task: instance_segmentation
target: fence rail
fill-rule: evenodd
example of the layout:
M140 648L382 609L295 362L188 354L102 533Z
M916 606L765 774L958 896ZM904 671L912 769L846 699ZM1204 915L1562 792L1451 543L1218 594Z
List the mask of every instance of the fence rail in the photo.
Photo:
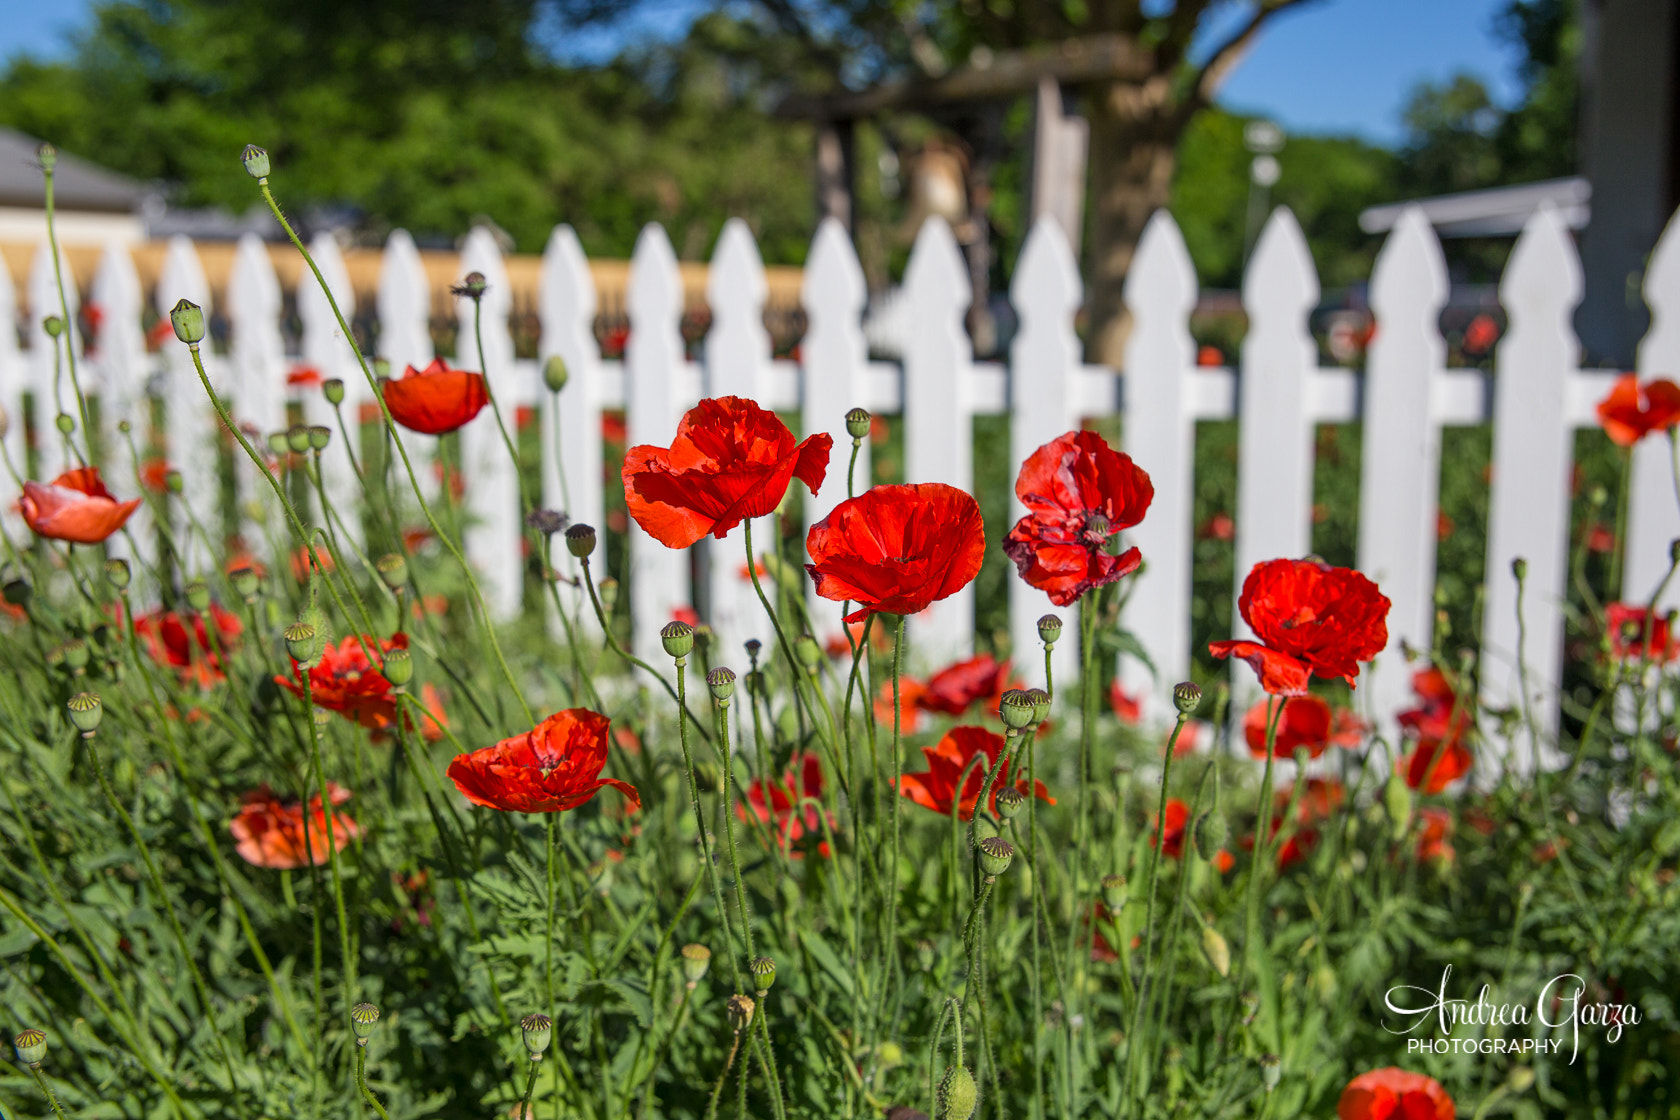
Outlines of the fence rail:
M1255 561L1309 552L1314 425L1364 419L1357 562L1393 600L1390 648L1359 691L1374 713L1392 713L1408 696L1408 675L1395 650L1431 646L1441 428L1492 422L1494 436L1482 649L1483 702L1502 708L1519 702L1514 557L1528 560L1524 658L1535 697L1554 696L1561 668L1572 432L1589 425L1616 371L1581 369L1570 318L1582 292L1579 259L1564 221L1544 207L1525 226L1498 290L1511 324L1495 355L1495 373L1448 368L1438 318L1449 288L1439 244L1419 209L1398 220L1375 264L1370 300L1379 325L1363 373L1321 366L1306 322L1320 291L1304 236L1286 208L1270 216L1241 289L1250 325L1236 369L1197 367L1188 325L1198 286L1183 240L1169 214L1155 214L1142 238L1125 292L1134 321L1121 372L1084 363L1072 323L1083 296L1077 268L1060 229L1043 220L1028 235L1009 290L1020 322L1007 363L975 362L963 324L968 276L948 225L930 220L917 235L900 296L911 331L900 362L871 361L861 322L867 297L861 267L841 226L820 225L801 282L808 327L799 362L773 360L764 321L765 270L746 224L727 223L706 277L712 319L700 362L688 361L679 331L684 285L665 231L650 224L635 245L626 299L631 331L622 361L604 361L593 330L598 305L588 263L571 228L556 228L540 263L538 359L515 360L506 267L493 237L479 229L464 242L459 267L488 277L482 322L487 371L502 409L535 408L542 424L542 503L593 525L602 522L601 411L624 409L630 443L669 443L681 412L703 395L740 394L800 415L803 435L828 430L837 448L827 484L804 508L814 522L844 497L848 408L904 417L906 479L973 487L973 417L1009 414L1012 461L1092 416L1123 415L1125 448L1154 478L1156 503L1132 536L1147 558L1125 618L1150 649L1159 677L1128 659L1121 678L1161 713L1190 665L1193 452L1196 420L1238 419L1237 582ZM312 424L331 420L320 394L288 387L285 374L298 360L344 382L349 415L371 393L322 293L300 288L301 353L283 352L280 287L267 248L251 235L238 244L226 292L229 351L207 356L208 375L239 421L263 433L285 426L288 401L298 401ZM133 480L138 463L114 425L162 397L169 459L189 480L214 477L214 418L183 347L148 354L141 331L143 290L128 250L108 246L85 296L100 309L96 353L82 356L83 383L101 398L112 479ZM513 469L487 414L463 428L462 463L474 516L465 544L497 614L521 610L521 520ZM64 466L51 414L76 410L41 323L59 307L50 254L43 242L27 278L26 346L0 321L0 402L16 422L5 444L20 463L22 394L33 394L43 472ZM377 286L377 353L399 368L431 361L432 287L412 238L398 230L386 243ZM1655 593L1680 523L1667 449L1650 442L1636 450L1624 585L1634 598ZM697 598L687 561L632 527L628 584L638 652L656 655L658 624ZM1654 321L1638 355L1642 375L1680 372L1680 234L1673 223L1656 246L1644 288ZM770 636L739 569L745 558L734 539L706 544L701 570L710 622L726 644ZM934 658L972 645L972 588L911 619L913 641ZM168 244L154 293L160 314L182 296L209 307L211 291L194 245L179 238ZM211 542L186 528L219 524L213 488L190 484L172 511L191 567L211 563ZM1008 616L1016 649L1032 649L1047 597L1011 579ZM355 296L337 243L323 235L310 246L348 317ZM347 448L333 442L326 478L341 511L355 510ZM539 373L549 355L564 357L571 376L554 409ZM459 300L460 365L477 368L471 303ZM812 601L813 620L838 633L838 605ZM239 476L242 499L267 500L251 468ZM0 496L9 530L20 530L10 478ZM9 276L0 268L0 316L18 306ZM866 442L859 479L870 478Z

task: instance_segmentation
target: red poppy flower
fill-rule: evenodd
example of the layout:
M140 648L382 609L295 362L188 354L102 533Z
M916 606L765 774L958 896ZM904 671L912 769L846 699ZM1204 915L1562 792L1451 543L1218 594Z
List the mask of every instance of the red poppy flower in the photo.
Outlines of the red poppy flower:
M928 809L949 817L954 799L958 798L956 784L963 772L976 757L983 754L985 760L973 766L963 784L958 805L958 817L965 821L971 819L987 772L996 763L1005 743L1004 738L981 727L959 726L951 729L935 746L921 748L928 764L927 771L902 774L900 784L901 794ZM1010 775L1006 764L993 786L989 810L995 811L995 796L1009 781ZM1049 804L1056 804L1042 782L1036 782L1031 793ZM1027 782L1023 779L1015 781L1016 789L1028 794Z
M785 772L777 781L759 777L747 786L745 803L736 803L736 813L742 821L748 820L748 807L761 822L772 825L782 847L795 859L803 854L793 848L806 835L823 836L823 825L817 809L811 805L797 806L804 799L820 799L824 787L819 757L812 753L796 753ZM819 840L818 851L825 859L831 855L827 840ZM833 828L834 818L829 813L829 826Z
M1397 761L1396 767L1411 788L1420 789L1432 794L1441 792L1449 785L1466 774L1470 768L1472 760L1471 752L1455 740L1443 742L1439 740L1421 739L1412 751ZM1438 764L1434 760L1438 751L1442 754Z
M1465 329L1463 337L1463 348L1466 353L1473 356L1484 354L1490 350L1499 337L1499 327L1491 317L1484 313L1474 317Z
M1418 811L1419 823L1419 834L1417 850L1417 859L1422 862L1435 860L1450 864L1456 854L1448 839L1452 829L1453 821L1450 811L1437 808L1423 808Z
M266 784L243 796L241 810L229 825L239 855L252 865L273 869L290 869L328 862L327 822L321 795L310 797L307 844L305 837L305 813L302 803L281 801ZM341 850L363 831L352 818L335 810L333 814L332 842L335 850ZM351 798L350 790L330 781L327 787L333 806L338 806Z
M1140 723L1142 719L1145 694L1141 693L1134 697L1125 692L1117 677L1110 685L1109 698L1111 709L1121 722L1132 725Z
M1031 586L1047 592L1053 604L1064 607L1078 600L1087 590L1114 582L1139 568L1142 555L1136 547L1114 556L1105 548L1111 536L1142 521L1154 494L1149 476L1126 455L1113 450L1093 431L1066 433L1036 450L1022 465L1014 490L1028 511L1005 538L1004 551L1014 561L1022 578Z
M1189 806L1181 799L1172 798L1167 801L1164 814L1157 819L1153 830L1158 836L1157 843L1165 856L1175 859L1182 858L1190 814ZM1222 850L1216 851L1210 863L1222 874L1234 867L1234 858L1229 851Z
M1680 644L1673 638L1670 617L1662 615L1652 618L1648 607L1616 602L1605 606L1605 622L1611 654L1617 661L1636 662L1644 660L1665 663L1680 657Z
M1218 511L1211 515L1198 531L1198 538L1226 542L1234 540L1235 523L1231 516L1223 511Z
M1613 551L1615 546L1615 537L1613 532L1609 527L1602 524L1597 524L1589 529L1586 538L1586 547L1591 552L1599 554L1607 554Z
M206 624L204 613L196 612L186 619L174 612L157 611L134 617L134 632L155 662L178 669L184 683L190 681L204 689L224 679L220 655L231 649L242 633L242 625L238 616L213 603L208 612L215 628L214 640Z
M982 655L949 665L924 681L901 676L899 692L901 726L905 732L914 732L919 725L921 712L960 716L977 702L984 702L988 711L995 711L1007 686L1006 680L1010 664L1007 660L999 663L990 655ZM884 684L874 704L875 717L881 723L890 726L893 718L891 681Z
M1313 759L1320 757L1329 746L1358 747L1366 730L1355 714L1346 709L1332 709L1323 698L1308 694L1286 698L1276 731L1275 758L1291 759L1298 748L1306 748ZM1244 724L1245 739L1253 758L1264 758L1267 724L1271 714L1271 701L1260 701L1246 713Z
M913 485L879 486L840 504L809 531L806 544L812 563L806 565L820 597L836 601L852 600L860 606L843 619L850 624L876 613L914 614L964 588L978 575L985 550L984 527L977 502L967 493L939 482Z
M1636 375L1631 373L1618 378L1610 393L1596 407L1601 426L1612 441L1620 447L1630 447L1652 432L1671 429L1680 421L1680 387L1668 379L1655 379L1641 386Z
M1428 792L1439 792L1468 771L1473 757L1462 742L1472 726L1471 713L1460 705L1453 684L1439 668L1431 666L1414 672L1412 686L1420 701L1417 707L1398 713L1397 719L1406 733L1417 740L1414 750L1400 760L1397 767L1412 788L1421 788L1437 751L1443 755L1429 779Z
M1335 779L1310 778L1303 789L1295 811L1295 827L1286 837L1277 852L1277 867L1281 871L1306 858L1318 844L1320 837L1316 824L1329 819L1345 799L1345 788ZM1287 787L1275 793L1275 804L1279 811L1271 817L1267 841L1276 838L1284 823L1284 812L1295 795L1293 787ZM1242 846L1251 852L1254 845L1253 836L1243 838Z
M359 639L354 634L324 648L320 663L309 670L309 681L315 706L336 712L373 732L376 740L389 733L396 719L397 699L390 681L369 660L364 644L382 654L397 648L407 648L407 635L400 633L382 641L366 635ZM421 732L429 741L441 738L443 731L439 718L441 711L435 693L428 695L423 687L420 701L432 714L423 724ZM275 676L275 681L301 698L304 694L302 669L295 660L293 678Z
M586 708L573 708L552 714L530 731L454 759L446 772L465 796L476 804L508 812L557 812L571 810L588 802L605 785L621 791L635 809L641 806L636 788L618 779L598 777L608 755L609 718Z
M395 421L408 429L426 434L437 435L455 431L473 419L490 400L485 380L481 373L452 369L439 357L423 370L408 366L401 378L385 380L382 391L385 404Z
M103 484L98 467L84 467L65 472L48 484L25 481L20 503L22 515L31 529L40 536L74 543L93 544L102 542L121 528L140 503L139 498L119 503Z
M1238 605L1242 617L1260 640L1212 642L1208 649L1215 658L1238 657L1250 663L1268 693L1294 696L1305 695L1310 675L1331 679L1339 677L1354 685L1361 661L1369 661L1387 645L1386 616L1391 604L1373 582L1355 570L1333 567L1316 560L1275 559L1257 564L1246 578Z
M290 387L319 387L323 381L322 373L313 366L305 365L299 365L292 368L286 375L285 384Z
M628 449L621 472L628 511L645 531L669 548L685 548L709 534L720 540L743 520L766 515L777 509L794 477L803 482L813 495L818 492L825 476L833 440L825 432L798 442L776 414L745 398L731 396L704 400L684 414L670 448L642 445Z
M1390 1067L1361 1074L1350 1081L1341 1094L1337 1110L1338 1120L1454 1120L1455 1103L1438 1082L1425 1075Z

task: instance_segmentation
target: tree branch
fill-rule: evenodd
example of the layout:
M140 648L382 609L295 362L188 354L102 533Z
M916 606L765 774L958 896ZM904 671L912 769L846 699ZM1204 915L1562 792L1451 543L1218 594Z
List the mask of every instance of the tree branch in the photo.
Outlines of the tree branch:
M1191 80L1188 93L1184 100L1184 111L1188 114L1210 102L1215 92L1238 62L1263 25L1278 13L1314 0L1262 0L1255 12L1244 25L1215 48Z

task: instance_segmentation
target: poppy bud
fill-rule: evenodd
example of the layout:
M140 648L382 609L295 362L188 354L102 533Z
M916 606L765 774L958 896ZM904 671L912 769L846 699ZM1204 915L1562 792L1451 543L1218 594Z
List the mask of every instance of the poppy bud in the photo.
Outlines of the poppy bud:
M815 639L808 635L803 635L795 641L794 650L797 661L807 669L814 672L822 660L822 651Z
M609 578L601 581L597 588L601 602L603 612L608 615L612 614L616 605L619 588L618 580Z
M974 1113L978 1102L977 1086L971 1073L961 1065L947 1067L939 1083L936 1094L934 1120L970 1120Z
M1265 1090L1268 1094L1277 1087L1281 1077L1281 1062L1278 1055L1269 1053L1261 1056L1259 1062L1261 1080Z
M976 812L970 820L968 830L970 846L976 848L985 839L999 835L1000 829L990 816L984 813Z
M128 563L125 559L116 558L105 561L105 576L108 583L114 588L120 591L125 589L129 586L131 579L131 571Z
M286 431L270 433L266 438L267 445L272 453L276 455L284 455L288 450L288 440Z
M1212 861L1224 847L1228 839L1229 833L1228 821L1222 813L1211 811L1202 814L1195 824L1193 838L1198 855L1205 860Z
M51 143L43 142L37 147L37 157L39 165L43 171L50 172L55 168L57 153L56 148Z
M750 1026L755 1008L755 1001L750 997L739 993L730 997L726 1005L727 1020L733 1032L739 1034Z
M184 491L184 478L179 470L168 470L165 475L165 488L169 493L179 495Z
M314 627L300 621L294 623L282 633L289 655L302 666L312 668L320 649L317 632Z
M1014 854L1014 847L1000 836L992 836L984 839L978 845L979 859L982 871L988 878L994 878L1006 872L1012 862Z
M1396 774L1388 778L1383 791L1384 808L1391 823L1393 837L1398 840L1404 837L1410 818L1412 807L1412 794L1410 788L1402 777Z
M85 668L89 661L89 653L86 643L79 639L70 639L63 644L62 651L64 663L73 670L79 671Z
M1671 563L1680 566L1680 537L1671 541L1669 552L1670 552ZM4 435L4 429L3 422L0 422L0 435Z
M309 449L310 443L310 436L308 427L300 424L287 429L286 436L287 447L293 452L301 454Z
M102 707L100 699L92 693L83 691L76 694L66 703L71 723L86 737L91 736L99 726L102 716Z
M248 602L252 601L258 594L260 587L260 582L257 573L250 566L241 566L228 573L230 582L236 594Z
M352 1028L357 1045L365 1047L367 1039L371 1037L380 1015L379 1009L372 1003L362 1002L353 1006L350 1013Z
M569 380L569 370L563 357L557 354L550 356L543 365L543 377L546 387L553 393L561 392Z
M62 336L64 332L64 320L57 315L49 315L43 321L43 329L49 337L56 339Z
M923 939L916 942L915 949L918 964L922 971L926 972L931 970L935 962L936 949L932 941Z
M31 1028L23 1031L15 1037L14 1043L19 1060L33 1069L39 1069L46 1053L46 1035L40 1030Z
M1038 619L1037 629L1042 643L1047 647L1052 647L1059 637L1064 624L1057 615L1047 614Z
M264 149L252 144L247 144L241 155L241 161L246 171L253 178L263 182L269 175L271 168L269 155Z
M1016 816L1026 803L1026 797L1018 788L1010 786L998 791L994 801L994 807L1000 817L1007 820Z
M185 599L192 610L199 612L206 610L210 604L210 590L203 579L193 579L186 584L184 590Z
M1033 721L1035 706L1032 699L1025 690L1011 689L1004 692L1000 701L999 714L1006 727L1012 730L1019 730L1028 727Z
M412 656L407 648L395 648L385 653L382 671L387 680L396 688L404 688L412 679L414 670Z
M1104 907L1113 915L1118 916L1127 901L1127 881L1124 876L1117 874L1108 874L1101 879L1101 887Z
M1512 572L1519 584L1525 581L1527 572L1527 562L1525 558L1521 557L1513 558L1511 565Z
M680 951L682 972L687 986L691 991L707 973L712 953L706 946L696 943L691 943L683 946Z
M380 578L390 590L397 590L407 583L407 567L405 558L399 553L386 553L376 562L375 567Z
M1240 1002L1243 1014L1242 1022L1244 1026L1250 1025L1258 1013L1259 1003L1257 994L1252 991L1244 991L1240 997Z
M527 1049L530 1061L537 1061L549 1045L552 1034L552 1021L549 1016L533 1012L523 1017L520 1022L523 1043Z
M845 416L845 423L848 434L855 440L861 440L869 434L872 416L868 411L860 407L849 410Z
M307 436L310 447L317 452L323 451L329 445L332 434L331 429L325 426L316 425L307 428Z
M1175 706L1181 714L1188 715L1194 712L1201 704L1203 697L1202 689L1192 682L1181 682L1174 687L1173 696Z
M482 273L475 271L467 274L459 285L452 287L451 291L458 296L462 296L477 301L481 299L487 288L486 279Z
M700 653L704 660L715 635L710 626L704 623L699 623L694 626L695 647Z
M69 435L73 433L75 428L75 422L73 418L67 414L63 413L59 413L55 418L55 425L60 432L65 435Z
M1213 926L1204 924L1202 930L1203 949L1208 961L1221 978L1229 976L1230 960L1230 953L1227 941Z
M660 632L663 647L668 655L679 661L685 659L694 648L694 628L687 623L679 621L671 621Z
M762 648L762 644L757 638L747 640L744 644L744 648L748 655L750 660L756 664L757 657Z
M565 533L567 547L572 556L582 559L589 557L595 549L597 541L595 529L590 525L579 523L569 527Z
M707 683L715 700L719 702L725 702L731 698L735 689L736 675L732 670L726 667L718 667L711 670L707 675Z
M1506 1084L1510 1094L1521 1094L1531 1087L1535 1080L1535 1073L1532 1067L1526 1066L1513 1066L1507 1075Z
M182 297L170 312L170 320L177 338L190 346L195 346L202 341L205 335L205 322L202 309L197 305Z
M564 514L552 509L535 509L526 518L527 525L547 537L562 531L566 525L566 518Z
M324 397L330 405L337 406L341 404L345 395L345 386L343 380L338 378L326 379L322 384L322 392Z
M1034 688L1027 690L1027 695L1032 699L1034 708L1033 723L1038 724L1042 723L1049 717L1051 702L1051 695L1043 689Z
M766 956L761 956L752 960L749 965L749 970L755 983L757 998L762 999L774 983L776 976L776 966L774 960Z

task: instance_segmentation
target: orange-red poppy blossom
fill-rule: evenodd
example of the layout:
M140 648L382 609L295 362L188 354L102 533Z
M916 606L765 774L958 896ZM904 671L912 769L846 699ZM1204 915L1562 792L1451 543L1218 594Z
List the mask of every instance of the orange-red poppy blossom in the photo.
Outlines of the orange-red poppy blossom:
M382 641L367 635L350 635L323 648L320 663L307 671L314 706L336 712L373 732L376 739L388 734L395 724L398 699L388 678L367 657L370 649L381 655L397 648L407 648L407 635L400 633ZM444 722L436 694L423 685L419 699L427 711L420 730L427 740L442 738ZM293 677L275 676L275 681L301 698L306 694L302 686L304 670L294 659ZM407 716L405 727L412 729L412 718Z
M178 670L183 682L193 682L203 689L223 679L222 657L232 649L242 633L242 624L238 616L212 602L208 612L195 612L185 619L175 612L157 611L134 617L134 633L154 661ZM214 637L204 619L207 613L214 626Z
M452 369L439 357L422 371L408 365L402 377L383 381L382 396L393 419L406 428L423 434L440 435L455 431L473 419L490 402L487 386L482 373Z
M1005 744L1004 738L982 727L960 726L951 729L935 746L921 748L928 765L927 771L902 774L900 782L900 793L919 805L948 817L956 801L959 819L966 821L972 818L988 770L996 764ZM994 811L996 794L1010 782L1009 768L1005 763L993 785L989 810ZM1036 782L1030 792L1049 804L1056 804L1042 782ZM1027 782L1019 778L1014 784L1024 794L1029 793ZM968 772L959 796L957 784L966 768ZM983 760L970 767L970 763L983 755Z
M138 498L120 503L104 486L97 467L83 467L64 472L48 484L25 481L20 506L25 522L39 536L74 543L93 544L102 542L122 527L141 502Z
M1658 663L1670 662L1680 656L1680 645L1673 636L1670 617L1663 615L1652 616L1648 606L1614 602L1605 606L1605 625L1612 657L1618 661L1635 662L1646 660Z
M1318 844L1320 837L1316 824L1328 820L1345 799L1345 788L1338 780L1324 778L1309 778L1302 790L1295 811L1296 828L1286 837L1276 853L1277 867L1281 871L1306 858ZM1267 835L1268 841L1276 838L1284 823L1283 811L1295 797L1293 787L1285 787L1274 795L1277 812L1272 815ZM1247 836L1241 843L1246 850L1253 850L1253 836Z
M633 808L640 809L640 797L635 787L621 780L599 776L608 754L609 717L588 709L574 708L552 714L529 731L453 759L446 774L472 803L502 811L537 813L569 811L589 802L604 785L620 790Z
M1337 1106L1337 1120L1453 1120L1456 1105L1440 1083L1425 1075L1389 1067L1367 1072L1352 1079L1343 1090Z
M748 785L744 803L738 802L735 810L742 821L749 821L748 810L765 824L771 826L782 848L795 859L803 854L793 846L808 835L820 837L824 835L823 820L815 806L798 804L807 799L821 799L824 787L820 762L816 753L796 753L789 761L787 770L779 779L757 778ZM832 855L826 839L818 839L818 854L825 858ZM826 813L830 830L835 824L833 813Z
M1211 642L1208 650L1215 658L1238 657L1253 666L1263 689L1274 695L1304 696L1311 675L1327 679L1342 678L1354 687L1360 662L1372 659L1388 644L1386 617L1391 604L1372 581L1355 570L1334 567L1317 560L1276 559L1256 564L1245 580L1238 604L1240 615L1260 640Z
M1597 406L1597 414L1603 430L1615 444L1621 447L1630 447L1652 432L1671 429L1680 423L1680 386L1667 379L1654 379L1641 386L1636 375L1631 373L1618 378L1611 391Z
M239 855L252 865L272 869L291 869L328 862L327 822L321 795L310 797L306 841L305 811L302 803L281 801L266 784L242 797L241 809L229 825ZM363 831L353 819L335 809L332 822L332 848L340 851ZM351 799L351 792L336 783L328 782L328 793L335 807Z
M879 486L840 504L808 532L806 547L812 562L807 565L819 597L859 604L843 621L850 624L877 613L914 614L966 587L979 573L985 549L984 526L976 499L961 490L939 482L911 485Z
M1305 748L1313 759L1320 757L1329 746L1358 747L1366 730L1353 712L1344 708L1333 709L1323 698L1308 694L1285 698L1275 734L1275 758L1292 759L1297 749ZM1273 701L1261 701L1250 708L1244 719L1245 740L1253 758L1265 758L1267 725L1272 715Z
M1442 792L1448 785L1462 777L1469 771L1472 761L1472 754L1457 740L1420 739L1412 751L1396 761L1396 768L1410 787L1432 794ZM1438 751L1442 757L1436 761Z
M1139 568L1142 554L1134 547L1116 555L1109 552L1107 545L1113 535L1142 521L1154 495L1150 477L1126 455L1115 451L1095 432L1083 431L1066 433L1037 449L1021 467L1014 490L1029 512L1010 531L1002 546L1027 584L1046 592L1056 606L1068 606L1090 589L1114 582Z
M1397 770L1414 789L1427 787L1427 792L1438 793L1469 771L1473 758L1462 742L1472 726L1471 713L1460 704L1453 684L1439 668L1430 665L1413 673L1412 686L1420 701L1416 707L1398 713L1397 719L1407 735L1416 739L1415 749L1398 761ZM1441 756L1439 762L1434 761L1438 752Z
M960 716L977 702L983 702L989 712L996 712L1006 685L1010 664L1007 660L1000 663L988 653L947 666L924 681L906 676L900 679L899 697L901 729L912 734L919 726L922 712ZM892 683L888 681L883 684L873 706L876 720L889 727L893 722Z
M798 442L776 414L745 398L728 396L703 400L683 415L669 449L645 444L628 449L621 476L629 513L648 534L670 548L687 548L708 534L720 539L745 519L768 515L778 507L795 477L816 495L825 477L833 441L825 432Z

